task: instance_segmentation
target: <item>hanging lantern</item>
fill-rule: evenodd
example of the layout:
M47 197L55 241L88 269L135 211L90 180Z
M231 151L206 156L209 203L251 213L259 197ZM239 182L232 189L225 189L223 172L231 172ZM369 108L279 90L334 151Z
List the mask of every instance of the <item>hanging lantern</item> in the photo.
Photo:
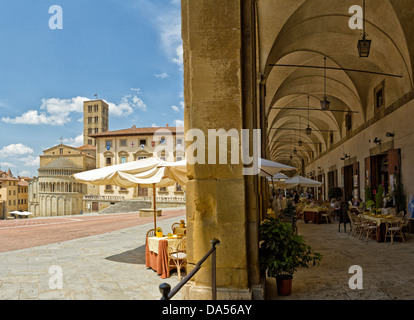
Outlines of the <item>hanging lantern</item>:
M303 143L300 139L298 142L298 146L301 147L302 147Z
M329 110L330 105L330 101L326 99L328 98L325 95L324 100L320 101L322 111L323 110Z
M308 126L305 130L305 132L307 135L311 135L312 131L312 129Z
M366 38L367 35L365 31L365 0L363 2L363 35L362 39L358 41L358 45L357 46L359 54L359 55L362 59L364 57L366 58L368 57L370 53L371 41Z
M371 40L366 39L366 35L364 34L362 39L358 41L358 45L357 46L360 58L361 57L368 57L370 53Z

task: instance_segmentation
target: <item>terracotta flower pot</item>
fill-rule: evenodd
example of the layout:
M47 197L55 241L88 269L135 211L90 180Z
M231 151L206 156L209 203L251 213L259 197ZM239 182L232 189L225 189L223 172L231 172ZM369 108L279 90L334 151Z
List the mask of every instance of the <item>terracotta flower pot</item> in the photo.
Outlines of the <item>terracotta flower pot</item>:
M293 276L279 276L281 277L276 277L276 281L277 291L278 295L285 296L287 296L291 294L292 290L292 282Z

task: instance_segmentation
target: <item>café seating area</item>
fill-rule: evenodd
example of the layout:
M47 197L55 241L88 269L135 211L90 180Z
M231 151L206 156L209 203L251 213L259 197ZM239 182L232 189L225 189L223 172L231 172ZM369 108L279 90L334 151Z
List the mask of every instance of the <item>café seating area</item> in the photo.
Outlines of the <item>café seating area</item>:
M172 223L171 230L165 233L161 228L151 229L147 232L146 243L146 267L156 271L161 278L169 278L171 275L171 271L176 270L178 275L179 280L181 280L181 270L186 267L187 257L187 245L185 221L181 220L180 222Z
M409 217L407 212L406 214L402 211L397 214L396 215L395 210L388 210L384 213L359 210L349 210L348 214L351 224L350 234L366 241L371 238L379 242L387 242L389 239L392 245L395 239L404 242L408 239L409 235L408 229Z
M404 243L409 237L409 226L410 220L409 213L399 212L398 214L395 207L383 208L375 210L369 210L362 206L355 207L350 204L344 207L349 209L344 211L341 206L336 209L328 201L319 201L306 199L295 204L296 214L296 221L303 221L304 223L323 224L328 224L338 220L341 223L350 223L349 234L361 240L368 241L372 239L378 242L389 242L393 245L396 241ZM273 209L269 208L267 212L267 216L276 218L282 216L283 209L276 213ZM341 216L341 211L345 214ZM344 222L344 215L346 218Z

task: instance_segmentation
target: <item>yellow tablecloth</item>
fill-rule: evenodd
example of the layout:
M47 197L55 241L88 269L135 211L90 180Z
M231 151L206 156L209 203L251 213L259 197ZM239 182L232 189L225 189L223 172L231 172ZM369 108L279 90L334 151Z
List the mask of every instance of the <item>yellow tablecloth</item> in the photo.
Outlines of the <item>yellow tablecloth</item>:
M305 212L316 212L325 211L329 210L327 208L319 207L304 207L303 210Z
M367 220L375 221L377 224L377 226L380 226L381 223L384 223L392 221L394 218L377 217L372 216L367 214L362 214L364 218L369 219Z
M175 238L176 239L172 239L168 237L148 237L148 245L149 251L151 251L157 254L158 254L159 242L161 240L167 240L168 242L169 247L170 245L174 247L177 246L181 239Z

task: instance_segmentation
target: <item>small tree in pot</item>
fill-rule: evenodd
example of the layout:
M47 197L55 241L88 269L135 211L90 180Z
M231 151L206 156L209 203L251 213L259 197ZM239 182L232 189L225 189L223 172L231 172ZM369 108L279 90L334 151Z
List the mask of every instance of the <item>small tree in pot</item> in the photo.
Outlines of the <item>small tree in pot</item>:
M268 277L275 277L279 295L290 295L292 282L294 272L300 267L308 268L311 265L319 264L322 258L321 254L313 252L310 246L306 245L302 237L293 232L291 224L281 222L280 219L275 219L271 218L263 221L260 226L259 231L259 262L262 271L267 271Z

